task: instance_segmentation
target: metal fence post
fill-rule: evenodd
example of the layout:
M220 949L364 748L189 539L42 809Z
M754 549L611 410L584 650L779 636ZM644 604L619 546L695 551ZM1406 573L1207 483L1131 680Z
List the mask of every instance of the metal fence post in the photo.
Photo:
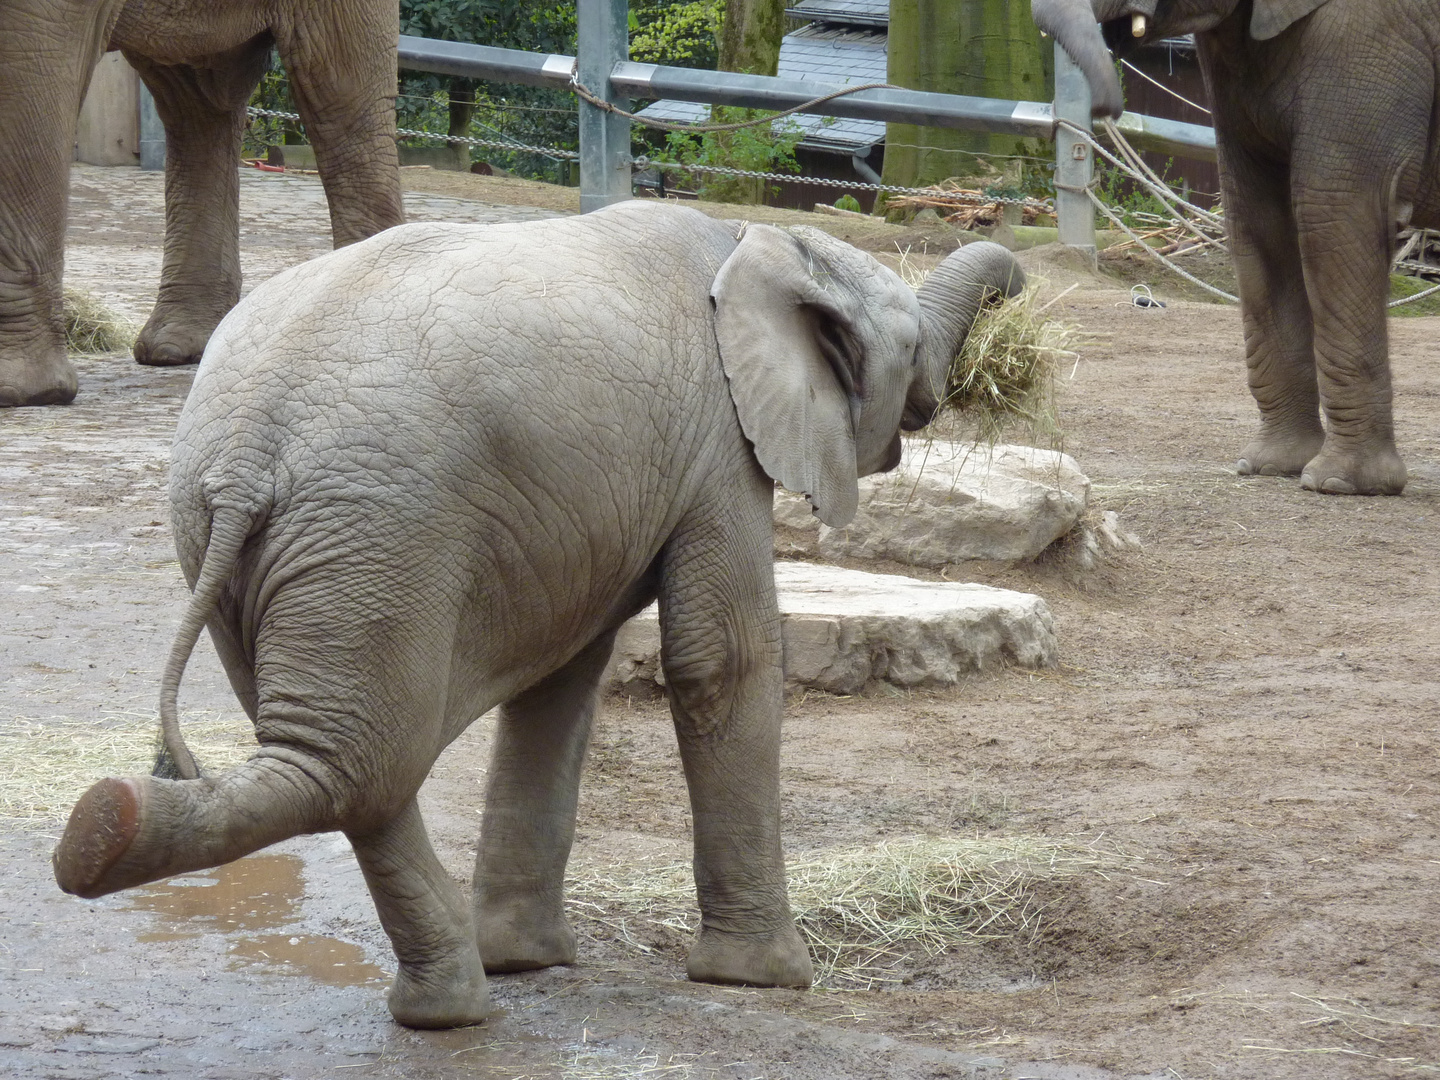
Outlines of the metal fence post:
M579 117L581 212L588 212L632 196L629 120L579 100ZM628 60L628 0L578 0L578 79L598 96L628 111L629 100L616 94L609 81L615 64Z
M1092 257L1096 254L1095 210L1085 190L1093 178L1093 155L1088 145L1074 132L1062 126L1057 128L1055 137L1056 155L1056 215L1060 242L1085 251ZM1054 48L1055 64L1055 92L1054 115L1057 120L1065 120L1090 131L1092 123L1091 111L1092 101L1089 85L1083 72L1056 41Z
M164 171L166 152L165 130L156 110L153 97L142 80L139 84L139 162L141 170L152 171Z

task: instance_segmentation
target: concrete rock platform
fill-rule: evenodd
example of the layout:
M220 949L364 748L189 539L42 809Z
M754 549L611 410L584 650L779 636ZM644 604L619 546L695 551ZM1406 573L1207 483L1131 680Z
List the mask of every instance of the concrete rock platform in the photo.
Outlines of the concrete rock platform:
M849 695L876 681L907 689L952 686L971 674L1008 664L1036 668L1056 663L1058 648L1053 619L1043 599L1034 595L975 584L922 581L894 575L880 575L817 564L781 561L774 566L781 614L787 685ZM653 605L622 627L604 682L608 688L631 693L664 685L657 606Z
M777 489L775 514L778 524L814 532L817 552L827 558L887 559L911 565L934 568L970 559L1015 561L1032 559L1075 526L1086 508L1090 484L1073 459L1059 451L1016 445L974 446L937 439L905 439L902 461L893 472L861 478L858 510L851 523L840 530L818 524L805 498Z

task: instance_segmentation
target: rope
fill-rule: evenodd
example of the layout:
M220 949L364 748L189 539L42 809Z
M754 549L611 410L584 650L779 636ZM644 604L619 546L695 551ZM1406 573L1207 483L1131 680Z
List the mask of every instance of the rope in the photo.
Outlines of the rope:
M1440 284L1437 284L1432 287L1410 296L1390 301L1386 304L1387 308L1395 308L1418 301L1437 293L1440 293Z
M1215 295L1229 302L1239 304L1239 298L1205 282L1182 268L1144 243L1140 237L1094 193L1090 186L1078 189L1066 186L1063 190L1083 191L1091 201L1111 223L1127 234L1145 252L1175 273Z
M1208 115L1213 115L1210 110L1186 98L1171 88L1166 86L1127 60L1122 60L1123 65L1162 90L1195 109Z
M578 80L578 57L571 69L570 87L577 96L595 107L649 127L672 132L714 132L733 131L765 124L806 110L834 99L870 89L898 89L892 84L878 82L847 86L788 109L763 117L741 122L722 124L687 124L656 120L624 110L598 96Z
M1149 190L1163 201L1186 211L1222 231L1226 225L1221 216L1198 206L1180 197L1154 173L1113 122L1107 118L1104 122L1106 133L1129 164L1120 161L1100 144L1088 130L1061 119L1060 123L1082 135L1095 150L1117 167L1125 171L1138 174L1135 178L1142 181Z

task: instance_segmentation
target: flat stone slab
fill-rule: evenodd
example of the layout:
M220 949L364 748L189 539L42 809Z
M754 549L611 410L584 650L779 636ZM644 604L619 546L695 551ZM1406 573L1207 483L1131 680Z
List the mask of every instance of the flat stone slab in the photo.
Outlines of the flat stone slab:
M802 530L817 529L817 549L822 556L883 559L932 568L970 559L1015 561L1032 559L1073 527L1086 509L1090 484L1073 459L1057 451L1017 445L973 446L941 440L906 439L900 465L890 473L861 478L858 511L849 526L838 530L818 524L804 498L777 488L775 514L778 523Z
M895 575L877 575L825 565L782 561L775 566L788 688L805 687L841 694L855 693L873 680L909 688L953 686L969 674L1008 664L1036 668L1054 664L1058 650L1052 614L1039 596L975 584L920 581ZM622 627L605 679L607 687L629 692L663 684L657 607L653 605Z

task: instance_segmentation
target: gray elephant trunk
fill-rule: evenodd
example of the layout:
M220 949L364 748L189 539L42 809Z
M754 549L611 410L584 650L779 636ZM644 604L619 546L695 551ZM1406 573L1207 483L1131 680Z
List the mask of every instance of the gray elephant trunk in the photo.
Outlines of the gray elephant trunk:
M1154 0L1032 0L1032 16L1037 26L1056 40L1083 71L1091 89L1093 115L1119 118L1123 110L1123 95L1110 53L1098 24L1128 14L1154 15L1156 5Z
M955 251L929 274L916 294L922 313L914 377L909 388L901 429L912 432L930 423L946 396L950 370L982 306L991 299L1012 297L1025 286L1025 275L1010 252L996 243L977 242Z

